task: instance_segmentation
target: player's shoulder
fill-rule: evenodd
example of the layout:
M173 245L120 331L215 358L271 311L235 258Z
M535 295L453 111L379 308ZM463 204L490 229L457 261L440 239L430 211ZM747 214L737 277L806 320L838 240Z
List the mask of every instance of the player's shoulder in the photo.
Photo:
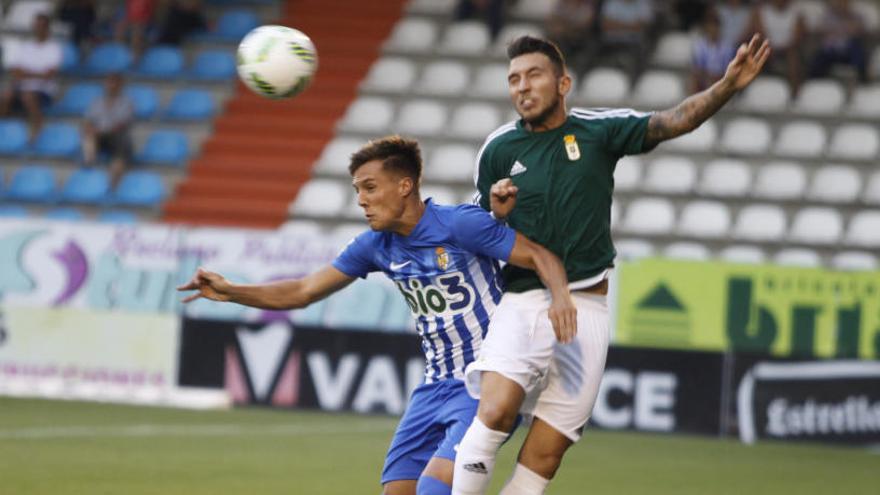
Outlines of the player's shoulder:
M577 125L584 127L599 126L610 124L620 119L641 118L649 116L651 112L644 112L630 108L593 108L575 107L570 110L571 121Z
M468 203L453 205L439 205L433 204L432 208L438 223L455 234L460 234L464 231L466 231L468 226L485 219L491 219L487 211L477 205Z
M501 145L515 138L520 133L515 119L500 126L490 133L484 141L480 150L480 154L484 153L488 150Z

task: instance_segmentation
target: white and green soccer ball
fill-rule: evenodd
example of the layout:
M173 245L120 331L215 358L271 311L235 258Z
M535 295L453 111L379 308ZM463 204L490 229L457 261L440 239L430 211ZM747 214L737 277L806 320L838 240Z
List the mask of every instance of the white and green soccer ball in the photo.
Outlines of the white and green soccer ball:
M298 30L284 26L274 25L264 25L254 29L243 38L238 47L237 58L238 74L246 86L259 95L269 98L277 99L293 97L307 88L317 68L318 62L317 52L313 43L307 35Z

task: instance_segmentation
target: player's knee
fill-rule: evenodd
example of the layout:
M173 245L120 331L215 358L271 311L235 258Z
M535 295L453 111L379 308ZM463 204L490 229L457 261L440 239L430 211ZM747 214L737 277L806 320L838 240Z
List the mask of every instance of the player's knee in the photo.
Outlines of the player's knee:
M516 424L517 410L503 403L492 401L481 401L479 406L478 417L489 429L497 431L510 432Z
M532 471L547 479L552 479L561 464L564 452L558 452L547 449L524 448L520 453L518 461Z

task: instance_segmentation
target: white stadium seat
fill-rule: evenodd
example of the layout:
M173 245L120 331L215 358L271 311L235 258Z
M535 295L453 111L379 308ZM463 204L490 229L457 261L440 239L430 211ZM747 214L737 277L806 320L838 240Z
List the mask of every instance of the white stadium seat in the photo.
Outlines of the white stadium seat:
M801 166L792 162L773 162L758 167L756 182L754 188L754 196L778 200L787 200L801 198L804 194L807 181L806 174Z
M421 187L421 195L423 199L432 198L432 200L435 204L444 205L454 205L458 204L458 196L452 188L436 185L427 185Z
M530 0L517 2L513 9L513 15L517 18L522 18L542 22L546 20L555 7L558 0Z
M643 186L645 190L665 194L684 194L692 191L696 182L697 171L694 162L687 158L676 156L661 156L647 165L645 180Z
M342 129L361 132L378 133L384 132L390 124L393 116L393 108L391 103L387 100L383 98L373 97L360 97L348 107L345 115L342 120L341 125Z
M864 203L880 205L880 171L875 171L870 177L867 182L863 196Z
M846 236L846 242L852 245L874 248L880 248L880 210L869 210L858 212L851 217Z
M476 149L472 146L456 144L440 145L431 153L426 163L425 172L425 177L429 179L452 182L468 182L472 184L475 166Z
M428 63L424 68L415 89L419 94L450 96L459 95L466 90L470 81L470 72L467 66L462 63L454 61L445 60Z
M823 20L827 14L826 3L822 0L801 0L794 5L796 5L805 19L805 23L810 30L816 30L820 28Z
M385 45L386 49L394 51L412 53L426 53L432 51L436 43L437 37L437 25L431 20L423 18L405 18L398 22L395 26L388 40Z
M482 140L500 126L501 122L501 116L499 110L491 104L485 103L469 103L456 108L453 114L451 123L449 127L449 132L451 136L475 140Z
M713 196L726 197L744 196L749 192L751 184L751 171L747 163L734 159L717 159L706 164L698 189L700 193Z
M582 101L588 104L594 104L615 106L623 103L628 95L630 87L630 82L628 76L621 70L614 68L609 68L601 67L592 70L588 73L580 87L577 97L578 101Z
M368 74L361 87L365 90L404 94L409 91L415 78L416 72L416 67L411 61L405 58L397 57L383 57L372 65Z
M633 91L633 100L636 106L651 108L662 108L671 106L680 102L685 97L685 92L684 83L679 75L674 72L654 70L652 71L646 71L638 80Z
M783 126L777 139L774 151L776 155L804 158L809 158L821 156L825 148L827 138L825 130L820 124L810 121L794 121Z
M760 248L756 246L746 245L731 245L721 250L719 254L719 258L726 262L737 263L759 264L766 262L766 253Z
M502 28L493 44L491 51L496 56L506 56L507 46L514 40L525 35L540 37L544 37L544 32L540 25L529 23L518 23L506 25Z
M711 258L711 254L708 248L704 245L691 242L677 242L669 245L663 250L664 257L674 259L701 261L705 261Z
M340 248L344 247L349 241L369 229L369 225L364 221L359 222L348 222L340 224L330 230L327 236L332 239L336 239L339 244Z
M858 15L864 23L865 27L868 32L876 32L880 27L880 6L877 5L876 1L868 0L855 0L852 4L852 8L857 11Z
M831 115L839 113L845 102L845 92L840 82L832 79L809 80L803 84L794 103L793 108L796 112L811 115Z
M739 213L733 230L735 238L754 241L780 241L785 236L786 222L785 214L779 206L756 204L743 207Z
M475 95L485 97L500 98L509 98L509 93L507 80L508 68L508 64L490 64L484 65L477 69L474 84L472 90Z
M727 152L745 155L758 155L766 153L770 147L771 139L771 132L769 124L765 121L760 119L743 117L734 119L728 122L723 131L721 139L721 149Z
M817 252L810 249L802 248L789 248L778 251L773 259L774 263L785 266L794 266L808 268L816 268L821 266L822 262L821 258Z
M662 66L678 69L690 68L691 62L693 40L692 36L684 32L670 31L663 35L658 42L654 54L654 62Z
M840 165L828 165L816 171L813 177L811 186L807 198L819 201L838 203L845 203L855 201L859 195L862 185L862 180L858 171L850 166Z
M705 152L710 151L714 148L717 138L718 132L716 124L713 120L709 120L692 132L671 140L665 142L661 145L661 149L683 152Z
M483 21L468 20L451 23L446 29L441 40L438 51L445 54L460 55L481 55L487 50L490 40L490 36L487 25Z
M628 203L621 228L631 233L659 235L669 233L673 228L675 217L674 209L672 203L664 199L654 198L640 198Z
M874 84L870 85L862 85L856 88L853 94L848 110L848 114L856 116L875 118L880 118L880 84Z
M439 134L443 132L448 116L448 110L443 104L430 100L414 100L408 102L401 106L396 124L396 130L405 134L411 134L419 136L431 136Z
M793 218L790 235L790 239L807 244L829 245L838 242L843 232L843 222L839 213L834 209L822 207L807 207L797 212Z
M407 12L413 14L451 15L454 11L457 4L458 4L458 0L413 0L408 3Z
M789 85L783 78L775 76L760 76L746 88L738 104L741 109L754 112L763 113L779 113L784 111L788 106L791 95Z
M837 128L832 138L829 151L829 155L836 159L869 160L875 160L880 152L880 137L874 126L865 124L847 124Z
M679 232L684 235L702 238L719 238L728 234L731 222L730 213L726 205L720 202L710 201L694 201L685 205L681 212L679 223Z
M337 137L325 146L319 159L318 164L315 169L316 172L345 177L349 176L348 168L351 155L360 148L364 144L362 140L351 138Z
M641 182L643 164L642 159L636 156L630 155L620 159L617 163L614 173L615 190L624 191L631 191L637 189Z
M311 220L294 219L285 222L279 229L280 233L283 235L287 235L298 236L306 238L322 238L326 232L323 226L319 223Z
M861 251L844 251L834 255L831 260L831 265L834 269L850 271L863 271L876 270L878 267L878 261L876 256L870 253Z
M654 246L648 241L637 239L622 239L613 243L618 254L618 258L625 260L635 260L648 257L653 256L655 252Z
M312 179L303 185L291 206L290 211L294 217L302 215L309 216L330 218L337 217L349 201L352 194L342 182L336 180L318 179Z

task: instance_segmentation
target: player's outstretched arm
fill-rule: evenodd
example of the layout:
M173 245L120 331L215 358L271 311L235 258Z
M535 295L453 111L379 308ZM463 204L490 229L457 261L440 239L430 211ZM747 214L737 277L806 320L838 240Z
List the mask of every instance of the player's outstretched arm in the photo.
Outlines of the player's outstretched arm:
M220 274L199 268L189 283L177 287L179 291L199 291L184 298L182 302L186 303L202 298L223 302L232 302L257 308L275 310L285 310L302 308L314 302L322 299L350 284L354 279L330 265L301 279L293 279L261 284L239 284L231 283Z
M674 108L654 113L649 120L643 147L647 151L662 142L693 131L714 114L737 92L751 83L760 72L770 55L770 47L768 41L756 33L747 44L743 43L739 48L733 60L729 63L725 75L718 81L706 90L689 97Z
M519 267L534 270L551 293L552 301L548 314L557 338L561 343L567 343L572 341L577 331L577 311L568 288L568 281L564 265L558 257L542 246L532 241L520 233L516 233L516 238L508 262Z

